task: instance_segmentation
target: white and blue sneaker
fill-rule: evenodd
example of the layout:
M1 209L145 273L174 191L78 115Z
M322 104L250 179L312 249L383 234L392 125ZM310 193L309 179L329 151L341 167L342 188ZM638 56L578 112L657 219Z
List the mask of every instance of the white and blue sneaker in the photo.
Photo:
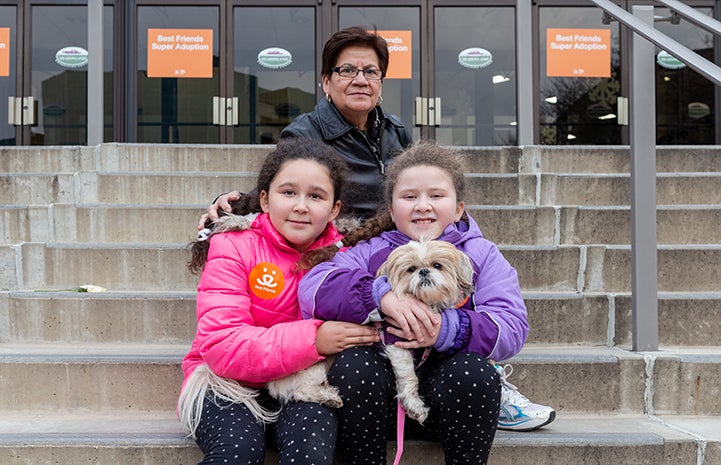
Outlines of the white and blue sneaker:
M496 365L495 368L501 379L501 403L499 416L498 429L526 432L535 430L544 426L554 421L556 414L555 410L551 407L533 403L519 392L517 387L510 383L507 379L513 372L513 367L509 364L504 365Z

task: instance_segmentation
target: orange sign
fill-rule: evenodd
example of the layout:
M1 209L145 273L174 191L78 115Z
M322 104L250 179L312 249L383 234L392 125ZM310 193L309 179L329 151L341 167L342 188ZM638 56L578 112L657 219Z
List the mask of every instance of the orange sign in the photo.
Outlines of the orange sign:
M9 76L10 50L10 28L0 28L0 77Z
M377 34L384 38L388 44L389 54L389 65L386 74L387 79L412 79L412 41L411 43L412 35L411 31L377 31Z
M611 52L610 29L572 29L550 28L546 30L547 44L546 50L547 62L547 76L552 77L611 77Z
M148 29L148 67L147 71L148 77L154 78L163 77L190 78L211 78L213 71L212 67L213 51L213 29Z
M248 285L251 292L257 296L266 300L271 299L279 295L284 288L284 277L280 268L274 264L267 262L261 262L254 267L249 274L248 279Z

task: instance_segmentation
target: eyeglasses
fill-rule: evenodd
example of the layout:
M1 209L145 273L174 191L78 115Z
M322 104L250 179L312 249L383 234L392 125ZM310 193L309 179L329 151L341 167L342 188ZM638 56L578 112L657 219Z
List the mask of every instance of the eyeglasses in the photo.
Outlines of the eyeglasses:
M360 69L350 66L338 66L331 69L332 72L336 72L341 78L348 79L355 79L361 71L367 80L379 80L385 77L385 72L382 71L376 68Z

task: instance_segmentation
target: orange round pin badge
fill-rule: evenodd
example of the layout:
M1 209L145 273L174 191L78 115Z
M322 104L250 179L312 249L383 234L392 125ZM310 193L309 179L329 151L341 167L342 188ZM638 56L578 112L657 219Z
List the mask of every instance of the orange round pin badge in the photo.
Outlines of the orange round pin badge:
M279 295L282 291L284 287L284 277L280 268L274 264L267 262L261 262L252 269L249 275L248 285L252 293L263 299L271 299Z

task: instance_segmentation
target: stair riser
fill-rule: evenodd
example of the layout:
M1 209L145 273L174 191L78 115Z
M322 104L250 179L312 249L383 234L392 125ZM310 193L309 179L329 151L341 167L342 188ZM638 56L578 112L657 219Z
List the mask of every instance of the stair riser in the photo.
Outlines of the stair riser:
M622 206L631 204L630 177L621 175L615 176L591 176L542 174L539 205L576 205L599 206ZM659 205L687 205L691 204L708 205L721 203L721 177L712 175L686 176L679 175L658 177L656 185L657 194L655 202ZM521 198L531 197L533 193L528 193L521 191ZM521 182L520 187L528 185Z
M29 357L24 361L11 363L0 358L0 392L12 392L13 396L3 396L0 400L0 411L44 410L51 411L73 411L78 410L99 411L118 410L122 411L133 410L137 411L156 410L173 411L175 407L179 390L183 379L179 361L157 362L145 362L132 360L121 362L111 362L91 357L87 363L79 360L63 362L59 360L53 363L37 361Z
M195 334L195 297L170 299L136 298L101 299L91 298L87 294L73 298L36 298L28 299L10 298L6 307L0 297L0 319L6 318L7 334L0 338L0 342L33 343L51 342L76 343L133 343L190 344Z
M22 263L22 290L49 290L70 288L85 284L94 284L112 290L142 290L191 291L196 288L198 277L189 273L186 266L190 254L184 246L150 247L86 248L46 247L42 244L25 244L20 247L0 247L0 273L6 277L0 290L17 290L16 263ZM522 289L527 292L585 292L622 293L631 291L631 247L590 246L586 247L563 246L555 248L501 248L504 255L517 270ZM721 263L721 246L702 248L663 248L658 250L658 291L663 292L718 292L721 279L718 263Z

